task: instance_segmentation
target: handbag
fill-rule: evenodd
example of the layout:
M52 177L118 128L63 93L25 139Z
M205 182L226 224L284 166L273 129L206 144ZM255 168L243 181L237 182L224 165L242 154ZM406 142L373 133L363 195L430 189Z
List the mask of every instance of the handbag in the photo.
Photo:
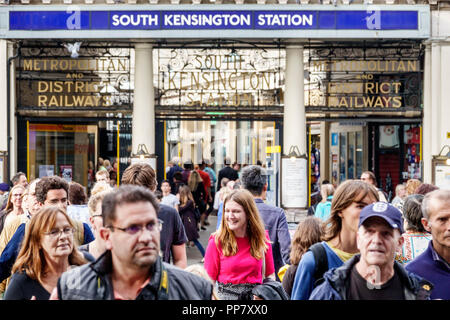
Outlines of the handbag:
M263 261L262 272L263 270L262 279L262 284L255 286L251 291L251 300L253 300L253 296L256 296L264 300L290 300L289 296L284 289L281 283L265 276L266 267L265 262L265 252L263 256Z

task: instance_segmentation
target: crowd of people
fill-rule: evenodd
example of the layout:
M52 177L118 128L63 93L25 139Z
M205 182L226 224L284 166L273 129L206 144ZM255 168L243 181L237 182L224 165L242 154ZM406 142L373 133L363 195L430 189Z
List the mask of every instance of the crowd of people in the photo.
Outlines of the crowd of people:
M210 161L206 160L196 165L189 161L181 165L179 158L173 158L166 171L166 178L159 186L154 169L146 163L133 163L122 174L119 188L116 184L115 168L105 159L97 171L90 173L95 181L88 188L57 176L44 177L28 182L26 175L20 171L11 179L12 186L0 183L0 293L4 300L211 300L405 300L450 299L450 191L413 179L396 186L393 200L381 189L377 188L375 175L371 171L364 172L359 180L347 180L336 186L322 180L318 202L309 208L307 217L299 223L291 240L285 210L265 203L269 178L263 165L232 165L229 158L225 159L223 168L216 174ZM208 219L213 212L217 214L217 224L205 248L199 240L200 235L210 224ZM197 247L203 259L196 264L187 266L187 246Z

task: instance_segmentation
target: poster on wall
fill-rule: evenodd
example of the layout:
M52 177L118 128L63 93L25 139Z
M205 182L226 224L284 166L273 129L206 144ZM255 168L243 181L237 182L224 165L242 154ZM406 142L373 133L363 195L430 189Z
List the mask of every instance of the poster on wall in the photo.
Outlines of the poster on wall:
M435 185L441 189L450 190L450 166L444 165L436 165L435 168Z
M308 162L306 158L297 158L283 157L281 170L282 174L281 181L282 186L281 189L282 194L281 197L281 203L283 208L306 208L308 204L307 198L308 194L308 189L307 166Z
M60 176L68 182L72 182L73 173L72 166L73 165L60 165Z
M54 165L39 165L39 178L47 177L48 176L53 176L54 174Z
M380 126L379 129L379 148L398 148L400 144L398 132L399 126L389 125L385 125L387 126Z

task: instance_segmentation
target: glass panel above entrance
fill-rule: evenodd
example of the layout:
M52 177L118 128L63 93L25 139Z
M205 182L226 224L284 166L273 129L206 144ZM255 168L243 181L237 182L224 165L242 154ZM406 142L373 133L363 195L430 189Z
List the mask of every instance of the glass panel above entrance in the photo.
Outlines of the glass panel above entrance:
M236 49L232 48L222 49L208 49L154 49L154 83L158 93L156 99L156 113L162 117L182 116L191 115L208 117L212 113L240 114L239 116L256 112L270 114L273 118L275 114L282 115L282 89L284 85L285 55L285 49Z
M224 159L228 156L232 163L238 163L242 166L246 164L255 164L259 161L264 164L268 161L268 158L272 152L272 147L279 145L279 137L275 126L275 122L255 121L197 121L166 121L166 140L168 148L167 152L169 160L175 157L180 157L183 163L190 160L195 164L199 164L206 159L211 160L214 164L214 169L217 171L223 167Z

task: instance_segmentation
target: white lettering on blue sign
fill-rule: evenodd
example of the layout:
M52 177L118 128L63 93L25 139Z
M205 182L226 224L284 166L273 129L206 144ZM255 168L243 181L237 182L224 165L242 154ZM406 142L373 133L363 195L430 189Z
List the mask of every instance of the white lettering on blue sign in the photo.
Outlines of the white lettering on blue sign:
M127 14L119 15L117 14L112 16L112 25L115 26L126 26L130 25L137 26L157 26L158 24L158 16L156 15L139 14L135 15L131 14Z
M66 23L66 25L68 30L77 30L81 29L81 11L79 7L77 6L69 6L66 12L70 14L72 14L67 18Z
M379 10L368 10L367 13L372 15L366 17L367 24L367 28L370 30L380 30L381 28L381 11Z
M175 26L179 27L190 26L214 26L218 27L235 26L251 26L251 14L168 14L164 16L164 26Z
M294 15L288 14L262 14L258 16L258 26L281 26L285 27L300 26L313 26L313 14L292 14Z

